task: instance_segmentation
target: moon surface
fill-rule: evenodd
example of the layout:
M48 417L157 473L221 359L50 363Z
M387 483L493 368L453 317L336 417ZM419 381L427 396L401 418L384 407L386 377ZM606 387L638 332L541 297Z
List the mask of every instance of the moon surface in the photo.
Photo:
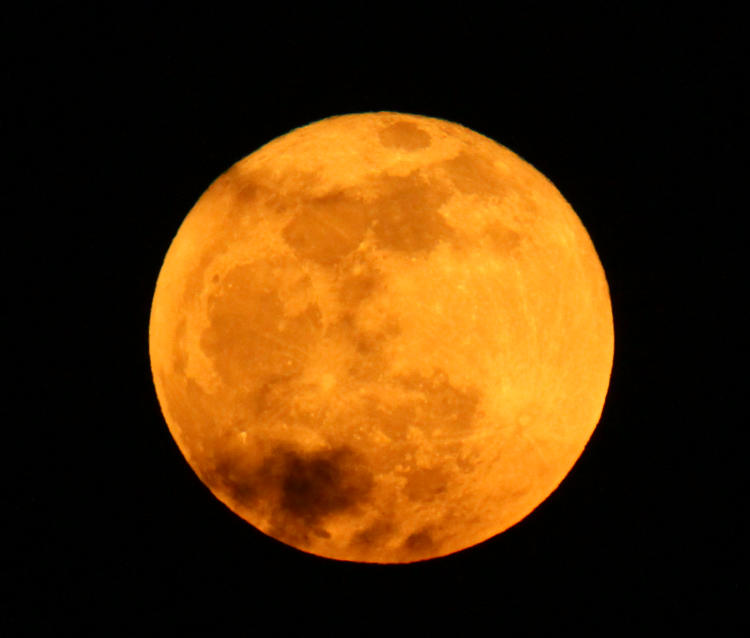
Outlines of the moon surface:
M569 204L544 175L505 147L456 123L409 114L378 112L330 117L282 135L232 166L209 187L186 217L168 251L156 284L149 327L149 347L155 389L168 427L191 467L219 500L262 532L304 551L339 560L385 563L413 562L453 553L497 535L527 516L559 485L581 454L601 416L613 360L613 322L606 276L587 232Z

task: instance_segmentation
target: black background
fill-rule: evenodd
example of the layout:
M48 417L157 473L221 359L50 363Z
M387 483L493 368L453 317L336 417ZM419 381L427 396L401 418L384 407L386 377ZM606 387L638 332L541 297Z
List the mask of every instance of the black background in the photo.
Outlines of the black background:
M743 508L743 374L740 262L747 203L736 193L744 182L743 131L748 109L739 17L727 9L687 9L688 3L601 3L593 6L528 2L519 7L460 3L445 8L353 3L337 8L280 6L276 9L170 6L119 11L91 5L57 4L5 14L3 126L11 167L5 172L6 345L8 399L3 408L3 531L0 630L4 635L80 633L141 635L150 630L207 635L233 630L254 635L530 635L704 629L735 636L747 624L740 603L746 595ZM614 370L601 422L582 457L558 490L529 517L499 537L449 557L410 565L378 566L330 561L297 551L260 534L217 501L187 466L163 421L150 377L147 332L151 298L163 256L184 216L209 184L233 163L282 133L330 115L390 109L454 120L514 150L550 178L581 217L600 255L611 288L616 338Z

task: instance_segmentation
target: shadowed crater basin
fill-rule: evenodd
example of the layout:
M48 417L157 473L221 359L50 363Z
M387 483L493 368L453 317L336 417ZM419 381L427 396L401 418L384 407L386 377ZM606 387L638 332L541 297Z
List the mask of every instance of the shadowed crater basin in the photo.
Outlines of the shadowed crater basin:
M345 513L354 513L368 500L374 485L373 475L360 454L348 446L342 446L310 452L295 449L286 444L280 444L260 461L254 463L241 451L226 451L215 458L213 468L204 476L209 485L227 493L235 503L268 515L273 535L283 540L303 544L309 543L311 535L327 538L329 534L324 527L328 517Z
M414 123L406 121L398 121L380 130L378 136L381 143L385 147L409 151L414 151L431 146L431 136L425 131Z

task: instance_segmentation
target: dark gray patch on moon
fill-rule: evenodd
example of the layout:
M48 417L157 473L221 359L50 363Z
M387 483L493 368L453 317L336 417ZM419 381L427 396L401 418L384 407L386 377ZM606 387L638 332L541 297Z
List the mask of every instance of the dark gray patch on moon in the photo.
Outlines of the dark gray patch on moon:
M407 121L400 121L380 130L378 134L381 144L390 148L396 148L408 151L414 151L428 147L431 143L431 139L430 135L415 124Z
M336 191L322 197L302 201L297 212L282 231L283 238L300 259L308 259L325 266L334 266L358 248L369 228L373 231L376 242L383 249L406 253L418 253L432 250L441 239L451 239L454 233L438 209L451 197L450 189L438 182L430 182L417 170L405 176L379 175L373 178L372 188L377 195L374 201L366 201L353 189Z
M379 178L380 186L378 199L372 204L374 233L378 242L383 248L406 253L416 253L432 250L441 239L449 238L454 233L438 209L450 198L450 192L440 185L428 182L417 170L405 176L383 176Z
M355 462L354 455L348 447L343 447L306 455L293 451L284 451L277 457L270 459L271 467L278 471L281 496L279 503L281 509L292 517L313 523L332 513L344 511L362 501L373 487L373 477Z
M508 255L513 253L520 244L522 238L521 234L498 221L490 222L485 228L485 231L490 240L490 244L493 250L502 255Z
M502 175L489 160L482 155L463 151L456 156L440 164L446 171L449 178L460 192L467 194L476 194L485 196L504 197L511 185L509 180Z
M324 523L329 516L355 510L367 500L374 485L373 476L357 453L345 446L308 453L280 444L256 466L240 451L225 451L216 461L213 470L206 474L208 484L227 491L233 500L249 508L270 509L271 515L272 535L282 540L305 544L309 543L311 535L326 538L331 535L324 529Z
M215 451L213 468L204 473L204 479L207 484L212 487L220 488L227 492L233 501L248 507L252 507L262 495L258 490L258 486L255 480L255 472L249 465L248 460L244 457L242 449L234 449L226 447Z
M418 557L426 555L432 552L435 547L435 542L428 528L425 528L408 536L405 540L403 546L410 553Z
M380 544L394 533L395 527L392 521L385 519L376 520L376 521L366 528L357 532L352 538L350 543L352 547L359 548L363 548L370 547L377 544Z
M314 174L297 171L290 171L280 176L272 174L270 171L259 168L251 171L241 171L236 164L217 180L215 185L217 189L226 189L230 195L229 203L224 212L233 220L243 217L251 219L259 219L258 211L262 208L279 214L283 214L297 205L300 193L304 193L316 183L317 179Z

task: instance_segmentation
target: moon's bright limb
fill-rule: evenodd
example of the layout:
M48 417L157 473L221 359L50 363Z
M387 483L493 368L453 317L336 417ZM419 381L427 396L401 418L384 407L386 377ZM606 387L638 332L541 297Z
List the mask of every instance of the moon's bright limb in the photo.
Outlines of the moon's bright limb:
M452 553L498 534L525 517L555 489L580 456L601 415L613 359L613 322L606 278L589 236L569 204L544 176L508 149L458 124L421 116L381 112L333 117L299 128L273 141L231 167L210 186L187 216L171 245L158 278L150 321L150 356L156 390L168 426L188 462L214 494L232 510L265 533L305 551L337 559L373 562L408 562Z

